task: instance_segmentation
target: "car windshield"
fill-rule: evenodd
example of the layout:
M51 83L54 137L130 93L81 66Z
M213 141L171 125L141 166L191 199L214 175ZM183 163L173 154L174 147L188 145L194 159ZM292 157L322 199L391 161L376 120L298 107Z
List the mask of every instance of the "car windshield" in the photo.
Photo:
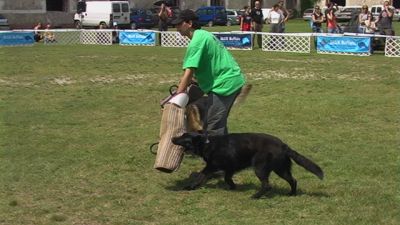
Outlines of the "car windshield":
M217 9L216 12L216 14L225 14L225 10L223 9Z
M303 12L305 13L313 13L313 9L308 9Z
M1 15L0 14L0 19L5 19L5 17Z
M347 8L341 11L344 12L350 12L350 13L355 11L358 9L354 8Z

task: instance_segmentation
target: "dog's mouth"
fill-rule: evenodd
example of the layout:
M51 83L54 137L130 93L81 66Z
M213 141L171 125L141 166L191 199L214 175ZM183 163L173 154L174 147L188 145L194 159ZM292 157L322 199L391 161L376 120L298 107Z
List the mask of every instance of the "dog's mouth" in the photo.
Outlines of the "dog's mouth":
M172 143L176 145L181 145L178 137L173 137L171 140Z

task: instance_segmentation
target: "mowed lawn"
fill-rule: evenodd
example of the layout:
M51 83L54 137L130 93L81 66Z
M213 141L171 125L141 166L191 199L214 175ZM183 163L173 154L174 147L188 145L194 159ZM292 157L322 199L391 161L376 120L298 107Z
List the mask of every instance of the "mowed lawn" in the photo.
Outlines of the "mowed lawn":
M168 88L179 80L184 48L100 46L39 46L0 48L0 225L106 224L305 224L399 224L399 190L399 91L400 59L384 57L382 53L365 57L307 54L268 53L258 49L251 51L232 51L253 88L245 103L233 107L229 121L230 132L263 132L279 136L294 149L318 163L326 173L323 182L296 164L293 165L293 174L298 179L299 196L291 197L287 195L290 189L287 183L273 174L270 179L273 189L263 198L256 200L249 198L261 185L252 170L244 170L233 177L239 188L230 192L221 177L209 181L207 185L195 191L183 191L182 188L189 174L202 168L204 164L200 158L185 156L180 169L173 174L165 174L152 169L155 157L149 151L150 144L157 141L161 115L159 100L167 95Z

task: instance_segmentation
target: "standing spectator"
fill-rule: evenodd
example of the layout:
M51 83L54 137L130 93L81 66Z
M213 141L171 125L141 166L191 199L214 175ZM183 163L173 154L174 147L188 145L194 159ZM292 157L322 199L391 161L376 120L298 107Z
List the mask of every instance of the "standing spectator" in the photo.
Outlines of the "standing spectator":
M282 25L284 22L284 16L281 12L280 10L280 6L277 4L275 4L272 9L267 19L270 24L270 32L273 33L282 33Z
M165 4L166 3L162 3L160 9L159 14L158 12L159 20L159 31L167 31L168 29L168 10Z
M322 28L322 24L324 21L324 17L319 6L315 6L314 11L312 15L312 31L315 33L321 33L323 32Z
M256 32L262 32L263 24L263 15L259 1L255 1L255 7L251 10L252 26L252 30ZM257 36L257 41L259 48L262 48L262 38L261 34L257 34L253 36L253 42L254 44L255 36Z
M368 11L368 7L367 5L363 5L362 8L362 10L358 17L359 26L358 29L358 33L366 33L367 29L370 30L369 28L371 28L372 16L372 14Z
M328 33L339 33L339 31L334 7L331 7L327 9L327 13L326 17L327 23L327 27Z
M284 17L279 8L279 4L275 4L269 14L267 20L270 25L270 32L273 33L282 33L282 27L281 27L284 20ZM277 50L284 47L284 37L282 36L278 36L272 35L270 38L268 45L270 49L275 50Z
M385 1L384 3L384 7L382 11L380 13L377 21L379 30L382 35L394 35L394 31L392 27L392 22L394 13L392 9L390 8L389 1Z
M244 13L241 17L240 22L241 31L251 31L252 21L252 17L250 16L251 10L251 8L247 6L244 7L245 12Z
M288 10L284 7L284 1L282 0L280 0L278 3L280 13L282 14L284 18L281 24L281 33L284 33L285 31L285 24L288 20L289 18L289 14Z

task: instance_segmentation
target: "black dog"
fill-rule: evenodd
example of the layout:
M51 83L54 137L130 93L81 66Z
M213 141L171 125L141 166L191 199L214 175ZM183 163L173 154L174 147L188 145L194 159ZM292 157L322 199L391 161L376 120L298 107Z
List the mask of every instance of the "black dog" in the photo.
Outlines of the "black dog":
M293 150L279 139L270 135L258 133L239 133L220 136L209 136L208 141L203 134L195 133L185 133L181 136L172 138L173 143L184 147L185 151L189 151L202 157L206 161L206 166L198 175L196 181L186 188L190 189L194 189L205 183L211 174L222 169L225 173L224 181L229 185L230 189L235 189L235 185L232 179L234 173L248 167L253 166L257 177L261 182L261 189L252 197L258 198L265 194L270 188L268 179L271 171L273 171L278 175L289 183L291 187L290 195L296 195L297 181L293 177L291 173L291 159L307 170L313 173L322 180L324 175L320 167L310 160Z

